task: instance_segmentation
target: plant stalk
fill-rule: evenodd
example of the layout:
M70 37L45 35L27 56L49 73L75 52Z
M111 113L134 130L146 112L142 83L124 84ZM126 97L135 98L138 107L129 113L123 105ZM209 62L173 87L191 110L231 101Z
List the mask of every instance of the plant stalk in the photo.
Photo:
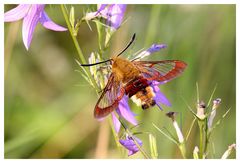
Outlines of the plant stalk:
M74 34L74 32L71 27L70 21L69 21L66 8L65 9L64 4L59 5L61 6L61 9L65 20L69 31L70 31L70 34L72 38L73 42L75 46L81 62L82 64L86 64L87 63L85 59L81 49L76 38ZM95 80L93 78L88 68L85 69L87 73L86 74L91 81L96 91L99 92L98 87Z
M183 158L186 159L187 158L186 155L186 151L185 142L181 143L178 145L178 146L181 152Z
M204 126L204 122L200 120L198 120L199 130L200 133L199 138L199 158L202 159L203 159L203 150L204 146L203 148L204 141L203 140L203 136L204 128L203 130Z

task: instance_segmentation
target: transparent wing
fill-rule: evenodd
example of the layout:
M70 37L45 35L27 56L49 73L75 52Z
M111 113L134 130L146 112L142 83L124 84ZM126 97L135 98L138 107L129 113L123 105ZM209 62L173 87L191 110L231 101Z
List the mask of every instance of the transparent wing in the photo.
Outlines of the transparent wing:
M103 91L95 107L94 112L94 117L97 118L102 118L106 116L112 112L112 111L118 107L119 102L122 98L125 92L123 87L121 83L115 80L115 78L114 74L111 74L108 80L108 82Z
M185 62L177 60L164 60L162 61L133 61L133 62L138 68L141 72L144 77L148 79L146 80L154 80L163 83L165 83L175 78L181 74L183 72L187 65Z

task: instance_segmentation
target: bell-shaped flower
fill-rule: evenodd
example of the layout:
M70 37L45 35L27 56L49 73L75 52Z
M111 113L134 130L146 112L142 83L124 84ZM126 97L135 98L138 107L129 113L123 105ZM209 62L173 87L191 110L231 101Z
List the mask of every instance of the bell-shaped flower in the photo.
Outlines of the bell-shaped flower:
M131 110L128 104L128 98L129 100L128 96L124 95L124 96L119 103L118 108L116 110L117 114L125 119L129 122L134 125L137 125L137 120L135 119L135 115ZM112 113L113 123L114 127L116 132L119 132L121 124L116 116L114 112Z
M55 31L66 31L67 29L61 26L56 24L49 18L47 14L44 10L45 5L43 4L20 4L15 8L11 10L6 12L4 15L4 21L7 22L12 22L17 21L21 19L23 19L22 32L22 36L24 44L27 50L29 49L32 39L34 30L39 22L46 28Z
M123 4L108 4L110 5L105 4L101 4L99 8L98 7L98 11L94 12L87 13L85 17L86 20L90 20L97 17L101 17L107 20L107 22L106 24L111 27L112 30L116 30L117 29L121 26L126 8L127 5Z
M138 146L137 146L132 137L128 136L127 135L126 139L121 139L119 140L120 144L126 148L127 150L128 148L128 156L132 155L138 152L139 150ZM139 145L142 146L142 144L143 144L141 140L136 137L134 137L134 138Z

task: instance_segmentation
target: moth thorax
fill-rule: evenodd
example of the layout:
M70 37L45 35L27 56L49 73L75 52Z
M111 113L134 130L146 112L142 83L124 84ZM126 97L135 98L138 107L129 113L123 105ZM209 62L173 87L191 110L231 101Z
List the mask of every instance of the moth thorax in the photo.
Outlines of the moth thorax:
M142 109L146 109L151 107L155 105L156 103L154 99L155 95L155 94L152 87L151 86L147 86L147 87L143 89L138 91L136 94L131 97L132 101L136 103L138 106L142 106Z
M137 77L140 73L139 71L133 63L125 59L121 58L116 58L113 63L112 66L112 71L116 76L116 78L124 83L125 83L132 79Z

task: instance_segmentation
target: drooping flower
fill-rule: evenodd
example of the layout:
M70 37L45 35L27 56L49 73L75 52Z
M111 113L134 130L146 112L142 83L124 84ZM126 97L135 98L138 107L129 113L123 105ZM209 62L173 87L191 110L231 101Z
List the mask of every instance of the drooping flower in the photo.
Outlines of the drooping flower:
M135 119L135 115L131 110L128 104L128 98L129 100L128 96L124 95L124 96L119 103L118 108L116 110L117 114L125 119L129 122L134 125L137 125L137 120ZM116 132L119 132L121 124L116 116L114 112L112 113L113 123L114 127Z
M119 140L120 144L126 148L127 150L128 148L128 156L132 155L139 151L139 149L135 142L134 141L132 137L128 136L127 135L126 139L121 139ZM142 141L136 137L134 137L134 138L141 147L142 145Z
M124 4L108 4L110 5L105 4L101 4L99 8L98 7L98 11L94 12L87 13L85 18L86 20L90 20L97 17L101 17L107 20L107 25L111 27L112 30L115 30L119 28L123 20L124 14L126 10L126 5Z
M22 36L24 44L27 50L29 49L32 39L34 30L38 23L39 22L46 28L55 31L66 31L67 29L61 26L56 24L49 18L47 14L44 10L45 5L43 4L20 4L15 8L11 10L6 12L4 15L4 21L7 22L12 22L17 21L21 19L23 19L22 32Z

